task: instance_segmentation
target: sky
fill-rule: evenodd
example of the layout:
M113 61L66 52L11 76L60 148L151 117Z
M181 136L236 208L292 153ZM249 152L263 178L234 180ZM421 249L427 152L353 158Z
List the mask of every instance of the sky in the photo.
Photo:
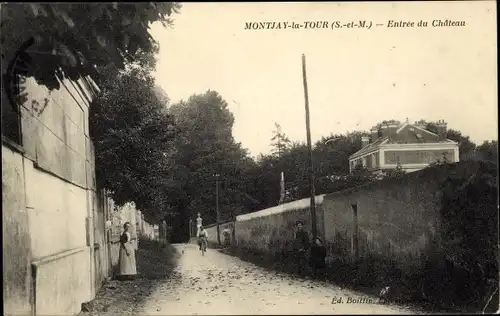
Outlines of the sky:
M380 121L393 119L413 122L422 119L433 121L444 119L450 128L460 131L476 143L497 138L497 80L496 1L442 2L291 3L184 3L180 13L174 16L173 28L165 28L160 24L153 24L149 33L161 44L155 76L157 85L163 88L174 103L196 94L215 89L227 102L235 118L233 135L254 157L260 153L269 153L274 122L278 122L292 141L306 141L304 94L301 57L305 53L310 112L312 142L318 140L323 136L357 130L368 130ZM303 24L307 21L326 21L329 27L320 29L245 29L245 23L271 21ZM330 28L334 20L343 23L361 20L372 21L372 28ZM432 20L466 21L464 27L431 27ZM389 21L414 21L415 27L388 27ZM420 20L429 22L428 27L416 27Z

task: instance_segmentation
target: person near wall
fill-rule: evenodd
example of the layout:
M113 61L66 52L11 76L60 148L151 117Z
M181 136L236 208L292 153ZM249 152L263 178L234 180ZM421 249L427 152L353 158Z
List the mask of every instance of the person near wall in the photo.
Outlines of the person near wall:
M224 237L224 246L226 247L230 246L231 242L231 233L230 229L226 228L227 229L224 229L222 233Z
M326 248L321 238L317 237L310 249L310 262L313 272L314 278L318 278L322 279L325 277L326 259Z
M126 222L123 227L124 227L124 231L120 238L119 263L119 279L124 280L130 280L134 279L137 273L136 268L135 248L132 240L130 231L131 227L131 222Z
M306 272L307 266L307 251L309 250L310 242L309 236L308 232L304 228L303 221L297 221L296 224L297 230L295 234L296 256L297 256L298 274L303 277Z

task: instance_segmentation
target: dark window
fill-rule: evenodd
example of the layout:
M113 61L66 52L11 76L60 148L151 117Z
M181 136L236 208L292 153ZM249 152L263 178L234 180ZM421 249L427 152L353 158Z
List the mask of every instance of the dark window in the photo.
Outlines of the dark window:
M392 160L391 158L392 162L393 163L397 161L397 156L396 152L393 152L392 155Z
M12 102L16 102L16 97L20 95L20 80L24 80L24 78L21 79L19 76L15 76L15 79L6 81L2 75L2 79L1 86L2 86L1 107L2 123L1 121L2 131L2 136L15 143L22 146L21 121L21 110L18 104L12 104ZM6 88L10 90L11 99L8 94ZM9 85L9 87L5 86Z

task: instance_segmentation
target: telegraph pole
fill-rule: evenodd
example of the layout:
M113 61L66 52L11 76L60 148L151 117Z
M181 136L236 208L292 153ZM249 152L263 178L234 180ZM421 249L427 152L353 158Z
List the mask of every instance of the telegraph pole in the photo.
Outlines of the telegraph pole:
M306 61L304 53L302 56L302 66L303 80L304 92L305 104L306 124L307 140L307 144L309 156L309 174L310 196L310 201L311 221L313 240L315 240L317 236L316 214L315 201L315 185L313 163L312 147L311 143L310 122L309 106L308 93L307 83L306 68Z
M190 217L189 222L189 232L190 242L192 238L193 237L193 233L192 231L193 229L192 220Z
M220 175L219 174L215 174L216 182L216 214L217 232L217 239L219 246L221 245L220 234L220 230L219 225L220 221L219 206L219 179Z

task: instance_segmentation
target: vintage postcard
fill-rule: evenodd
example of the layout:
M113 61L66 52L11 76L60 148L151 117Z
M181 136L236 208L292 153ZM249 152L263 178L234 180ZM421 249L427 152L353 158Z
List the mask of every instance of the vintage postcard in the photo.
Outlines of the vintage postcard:
M497 313L499 306L497 7L495 1L455 1L355 2L218 2L0 3L2 69L2 172L4 315L245 315Z

